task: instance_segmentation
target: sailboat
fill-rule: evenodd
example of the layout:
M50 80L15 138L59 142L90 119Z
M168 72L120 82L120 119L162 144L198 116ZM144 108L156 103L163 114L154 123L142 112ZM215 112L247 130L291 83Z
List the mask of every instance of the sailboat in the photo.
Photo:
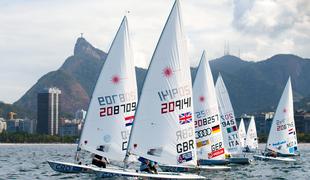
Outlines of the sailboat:
M246 135L245 148L245 152L253 152L257 150L258 148L258 140L256 126L254 116L251 116L251 118Z
M176 0L160 37L150 63L144 82L135 115L135 118L130 135L127 151L127 156L124 161L126 166L127 158L134 155L157 162L159 164L175 165L176 166L185 164L195 166L197 162L195 133L194 128L192 94L190 67L183 27L179 1ZM171 172L159 172L159 174L140 173L135 177L141 177L162 178L176 179L180 178L185 179L200 179L205 177L194 174L190 174ZM104 169L97 171L97 177L104 177L105 173Z
M246 136L246 131L243 118L241 118L238 130L238 132L240 140L240 145L243 150L245 147L246 142L246 138L247 134Z
M195 132L197 149L197 153L199 165L225 165L229 162L225 158L225 150L223 140L219 111L213 79L209 63L206 59L204 50L201 58L193 85L193 96L195 124Z
M195 128L196 148L198 163L197 161L198 166L188 165L160 165L160 167L166 171L175 171L180 172L206 170L227 170L231 167L217 165L226 165L228 160L225 160L225 150L223 147L223 140L221 132L219 116L219 112L217 102L215 95L214 83L210 68L205 56L205 50L201 57L201 59L197 71L195 79L193 86L193 97Z
M135 69L133 56L129 34L127 18L125 15L110 48L109 52L98 79L95 86L89 106L84 125L78 146L78 153L81 149L107 158L116 161L122 161L125 156L130 131L133 123L135 110L137 106L137 89ZM66 172L88 172L93 170L89 166L73 163L65 163L53 161L48 161L50 165L55 171ZM80 161L78 157L76 161Z
M294 119L293 100L291 81L290 76L281 97L274 117L272 123L267 142L265 152L261 155L254 155L253 157L258 160L271 160L291 162L297 160L290 158L286 158L289 156L295 156L299 155L295 125Z
M223 80L221 74L219 74L215 87L216 91L216 96L218 101L220 113L221 114L220 116L224 141L224 146L229 158L228 159L230 163L237 164L249 164L250 162L248 158L247 157L243 157L239 156L242 154L242 149L240 145L240 139L238 133L237 123L236 122L233 108L231 103L230 100L228 92Z

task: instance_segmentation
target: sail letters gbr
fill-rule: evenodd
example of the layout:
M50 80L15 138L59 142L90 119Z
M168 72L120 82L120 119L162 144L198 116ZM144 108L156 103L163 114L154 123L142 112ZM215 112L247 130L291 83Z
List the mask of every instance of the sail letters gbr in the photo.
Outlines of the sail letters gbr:
M158 96L161 102L162 102L161 107L161 114L165 115L166 114L173 113L177 115L178 122L182 129L176 131L176 139L178 143L176 145L176 150L179 155L178 162L181 163L192 160L194 153L193 154L194 146L194 128L190 126L185 126L182 128L183 124L191 123L193 120L192 113L191 111L187 112L186 110L192 106L191 97L191 88L187 85L176 88L160 91L158 92Z

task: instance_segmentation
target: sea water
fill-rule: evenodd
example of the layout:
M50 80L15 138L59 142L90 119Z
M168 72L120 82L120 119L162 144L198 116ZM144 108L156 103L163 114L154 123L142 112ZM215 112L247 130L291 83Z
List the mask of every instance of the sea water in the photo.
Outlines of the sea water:
M69 162L73 162L75 154L76 146L75 144L0 144L0 179L69 179L96 179L95 175L85 174L67 174L55 172L51 169L46 161L49 160L55 160ZM295 179L310 179L310 144L300 144L299 148L302 156L295 158L298 160L294 163L273 162L255 161L250 165L245 165L233 166L230 171L212 171L202 172L199 174L211 179ZM260 144L260 148L265 145Z

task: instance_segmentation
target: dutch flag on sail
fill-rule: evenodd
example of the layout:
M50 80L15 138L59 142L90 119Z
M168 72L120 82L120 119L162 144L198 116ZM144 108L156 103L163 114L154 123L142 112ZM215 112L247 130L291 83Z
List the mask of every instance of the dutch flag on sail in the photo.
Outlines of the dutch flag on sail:
M125 119L126 125L125 123L126 127L128 126L131 126L132 125L134 120L134 116L129 116L125 117Z
M291 134L295 134L294 129L292 128L290 129L289 130L289 136Z

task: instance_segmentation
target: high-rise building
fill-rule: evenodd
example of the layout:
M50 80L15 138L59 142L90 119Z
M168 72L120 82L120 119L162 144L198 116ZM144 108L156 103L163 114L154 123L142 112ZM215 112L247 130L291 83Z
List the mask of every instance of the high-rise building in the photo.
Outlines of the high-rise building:
M37 133L53 135L57 135L59 132L59 120L60 104L60 100L61 90L55 87L47 89L45 89L39 93L38 92L37 101Z

